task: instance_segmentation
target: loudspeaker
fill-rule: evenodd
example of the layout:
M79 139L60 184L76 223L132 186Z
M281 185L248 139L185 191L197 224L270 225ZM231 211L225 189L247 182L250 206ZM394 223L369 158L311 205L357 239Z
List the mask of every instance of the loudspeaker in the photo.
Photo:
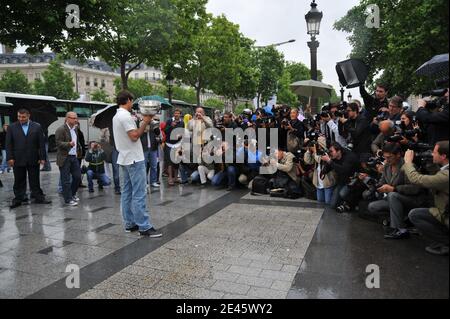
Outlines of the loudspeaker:
M367 78L368 74L368 69L362 60L356 59L350 59L340 62L338 62L336 66L336 70L339 77L339 80L342 86L346 87L348 89L358 87L363 84L364 84Z

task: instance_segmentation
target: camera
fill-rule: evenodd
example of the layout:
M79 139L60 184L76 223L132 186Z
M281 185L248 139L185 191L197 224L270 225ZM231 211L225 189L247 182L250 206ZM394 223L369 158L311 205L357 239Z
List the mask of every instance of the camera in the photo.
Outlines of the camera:
M389 112L381 112L377 115L376 120L379 122L385 121L389 119L390 115Z
M362 198L367 201L371 201L380 200L384 198L385 194L384 193L380 193L376 190L383 185L379 185L377 180L373 178L368 177L363 181L364 185L368 188L364 191L362 195Z

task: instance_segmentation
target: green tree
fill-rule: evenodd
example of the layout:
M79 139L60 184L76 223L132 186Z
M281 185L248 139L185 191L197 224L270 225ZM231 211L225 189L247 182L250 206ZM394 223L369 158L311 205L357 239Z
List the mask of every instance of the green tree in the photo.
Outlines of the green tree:
M380 74L379 80L389 85L391 94L399 94L406 97L413 93L419 93L431 88L433 84L429 79L415 75L414 71L423 63L435 55L448 52L449 48L448 40L449 24L449 2L445 0L418 0L402 1L380 0L361 0L359 4L348 11L346 15L335 23L335 29L350 33L348 38L353 48L351 54L351 58L361 58L369 68L368 84L372 85ZM377 4L381 9L381 28L369 28L365 27L366 19L366 9L369 4Z
M121 80L121 88L128 89L128 80L130 73L144 63L155 66L160 64L165 58L165 54L174 26L174 19L175 15L173 1L165 0L110 0L107 12L108 17L90 26L96 30L94 37L74 38L65 45L65 53L83 59L93 56L99 57L112 66L120 68Z
M34 90L36 94L54 96L59 99L73 100L78 98L79 94L74 91L74 85L72 75L64 70L59 59L57 59L50 62L49 67L42 74L43 80L34 80Z
M109 103L111 103L111 101L107 93L102 89L97 89L97 90L91 93L91 100L94 101Z
M69 39L73 39L79 37L83 38L95 35L96 31L92 26L108 18L108 12L110 8L115 5L114 1L106 1L78 0L69 2L65 0L2 0L0 14L0 42L14 48L19 44L25 46L29 46L26 51L30 53L42 52L46 46L49 46L55 51L59 52ZM69 3L73 3L79 6L80 16L80 26L79 28L66 24L67 17L66 8ZM69 23L74 22L69 19Z
M13 71L7 70L3 75L0 80L0 91L15 93L19 93L28 94L32 93L32 88L26 77L22 72L18 70Z
M154 95L153 92L154 89L151 84L147 81L143 79L136 79L130 78L128 81L128 91L132 93L135 98L136 99L143 96L147 96ZM117 77L114 81L115 88L116 94L120 92L122 90L121 79Z
M197 102L196 93L194 89L192 88L186 88L179 86L174 86L173 89L173 99L180 100L189 103L194 104Z
M224 111L224 102L216 98L210 98L204 102L204 106L214 108L218 110Z
M258 108L259 106L259 101L263 100L267 102L277 91L279 82L283 74L284 64L284 58L283 54L276 50L276 48L272 46L264 48L258 50L256 55L258 76L257 92Z

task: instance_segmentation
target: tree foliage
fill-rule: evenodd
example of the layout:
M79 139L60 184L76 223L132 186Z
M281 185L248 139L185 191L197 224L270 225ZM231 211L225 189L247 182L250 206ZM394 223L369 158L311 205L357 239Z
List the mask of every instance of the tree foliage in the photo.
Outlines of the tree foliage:
M107 93L102 89L98 89L96 90L90 94L91 96L91 100L94 101L102 102L107 103L111 103L111 101Z
M335 29L350 33L348 38L353 48L351 57L362 59L369 68L369 74L368 83L372 85L379 75L379 80L389 85L391 93L407 96L413 93L420 93L430 88L433 84L429 79L417 76L413 73L417 68L435 55L449 52L448 36L449 20L449 2L445 0L395 0L361 0L359 5L352 8L345 16L335 23ZM381 13L381 25L379 29L366 27L366 9L369 4L375 4L379 6Z
M258 49L256 53L257 69L257 87L256 89L258 101L258 104L260 100L267 101L277 92L278 87L278 83L283 74L284 62L284 58L283 54L276 50L276 48L272 46L260 49Z
M3 75L0 80L0 91L7 92L15 93L30 94L33 92L31 86L26 77L22 72L18 70L13 71L7 70Z
M49 66L42 74L43 81L41 80L34 80L34 90L36 94L41 95L46 95L53 96L59 99L73 100L78 98L79 94L74 91L74 85L72 75L64 70L59 59L57 59L50 62Z

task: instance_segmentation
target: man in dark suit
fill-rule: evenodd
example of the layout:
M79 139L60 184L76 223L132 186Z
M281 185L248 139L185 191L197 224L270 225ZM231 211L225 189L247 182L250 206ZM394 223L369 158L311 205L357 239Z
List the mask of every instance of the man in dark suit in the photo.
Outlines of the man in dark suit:
M6 137L6 151L8 164L13 167L14 175L14 184L13 188L15 197L10 207L15 208L27 202L26 193L26 179L28 173L29 184L31 195L37 204L48 204L52 202L47 200L40 187L40 165L45 165L45 151L44 134L42 128L38 123L30 121L30 112L25 109L20 109L17 116L18 120L9 127Z

